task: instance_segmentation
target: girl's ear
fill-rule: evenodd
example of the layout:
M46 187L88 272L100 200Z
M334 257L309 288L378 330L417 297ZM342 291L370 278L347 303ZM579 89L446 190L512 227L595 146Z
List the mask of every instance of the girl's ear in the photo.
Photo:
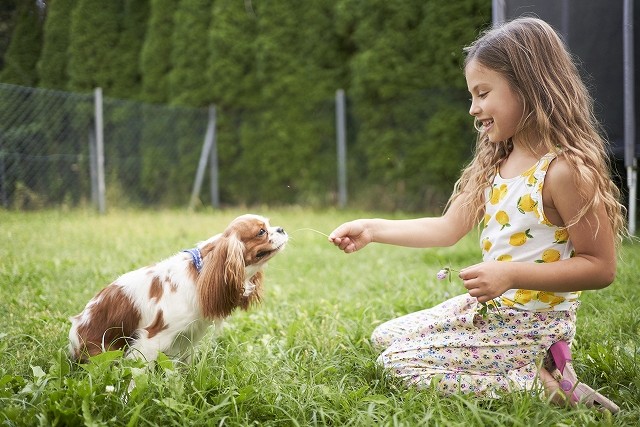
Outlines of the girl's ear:
M210 319L227 317L241 302L245 277L244 254L244 244L234 235L229 236L223 236L214 243L214 248L206 254L203 260L203 267L198 277L196 285L198 291L200 304L203 316Z

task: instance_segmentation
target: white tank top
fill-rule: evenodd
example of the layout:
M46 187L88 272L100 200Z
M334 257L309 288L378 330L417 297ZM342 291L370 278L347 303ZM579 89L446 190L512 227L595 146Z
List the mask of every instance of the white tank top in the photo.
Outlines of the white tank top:
M485 192L485 213L480 240L484 261L524 262L541 263L555 262L575 256L567 229L558 227L549 222L544 214L542 196L545 175L550 164L556 157L557 153L548 153L527 171L514 178L503 179L497 171L492 187ZM572 309L581 292L551 292L520 289L510 289L497 298L502 306L534 311L559 311Z

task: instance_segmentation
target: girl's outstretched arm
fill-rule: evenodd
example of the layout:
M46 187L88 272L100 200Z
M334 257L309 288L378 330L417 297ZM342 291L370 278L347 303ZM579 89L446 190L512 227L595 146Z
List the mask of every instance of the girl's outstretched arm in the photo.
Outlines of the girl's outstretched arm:
M474 220L462 205L461 197L457 197L450 205L446 212L441 217L431 217L401 220L373 219L359 219L345 223L336 228L329 236L329 241L338 247L346 253L351 253L361 249L368 244L373 242L420 248L450 246L457 242L473 228Z

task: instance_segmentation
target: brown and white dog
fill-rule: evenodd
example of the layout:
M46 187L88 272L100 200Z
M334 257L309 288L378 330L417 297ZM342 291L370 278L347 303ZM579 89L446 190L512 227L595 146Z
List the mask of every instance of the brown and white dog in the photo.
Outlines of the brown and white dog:
M232 221L225 231L198 244L196 248L181 252L156 264L129 272L121 276L91 299L81 313L71 318L72 325L69 334L69 350L72 358L79 361L107 350L125 349L127 357L141 357L149 361L155 360L159 351L171 357L188 358L188 351L204 334L212 323L219 324L237 308L248 309L251 304L260 302L264 265L285 246L289 236L282 228L270 226L268 219L257 215L243 215Z

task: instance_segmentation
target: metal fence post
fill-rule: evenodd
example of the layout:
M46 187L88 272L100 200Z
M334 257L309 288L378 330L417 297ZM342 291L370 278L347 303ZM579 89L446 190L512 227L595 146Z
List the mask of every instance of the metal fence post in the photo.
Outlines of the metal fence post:
M95 158L96 164L97 204L98 210L100 214L104 214L106 209L106 200L105 191L106 193L104 170L104 144L103 121L103 106L102 91L100 87L94 89L95 129Z
M634 95L635 91L634 82L635 67L634 60L634 51L633 4L633 0L625 0L623 6L623 45L624 52L623 56L624 102L624 142L625 150L624 154L627 173L628 197L628 230L631 235L635 235L636 229L636 208L637 186L637 168L635 126L635 112Z
M210 155L210 175L211 197L211 204L213 208L219 208L220 203L219 196L219 179L218 181L219 171L218 159L216 123L217 125L217 114L215 106L209 106L209 126L212 130L212 145Z
M94 207L98 208L98 191L97 166L95 127L89 128L88 133L89 157L90 178L91 190L91 202Z
M1 204L4 208L8 208L8 200L6 188L5 169L5 163L4 156L5 158L4 150L0 144L0 196Z
M338 206L343 209L347 203L347 182L346 159L346 119L345 94L343 89L338 89L336 92L336 122L337 150L338 188Z
M209 117L207 129L200 157L193 188L189 205L189 209L194 209L198 196L200 193L204 176L207 160L211 154L213 160L214 154L210 153L215 144L216 111L214 106L209 107ZM216 194L215 196L217 199L217 153L215 154L216 164L210 167L216 168L215 174L216 186L215 190ZM214 189L212 188L212 204L217 203L214 199ZM212 169L212 187L214 184L214 172Z

